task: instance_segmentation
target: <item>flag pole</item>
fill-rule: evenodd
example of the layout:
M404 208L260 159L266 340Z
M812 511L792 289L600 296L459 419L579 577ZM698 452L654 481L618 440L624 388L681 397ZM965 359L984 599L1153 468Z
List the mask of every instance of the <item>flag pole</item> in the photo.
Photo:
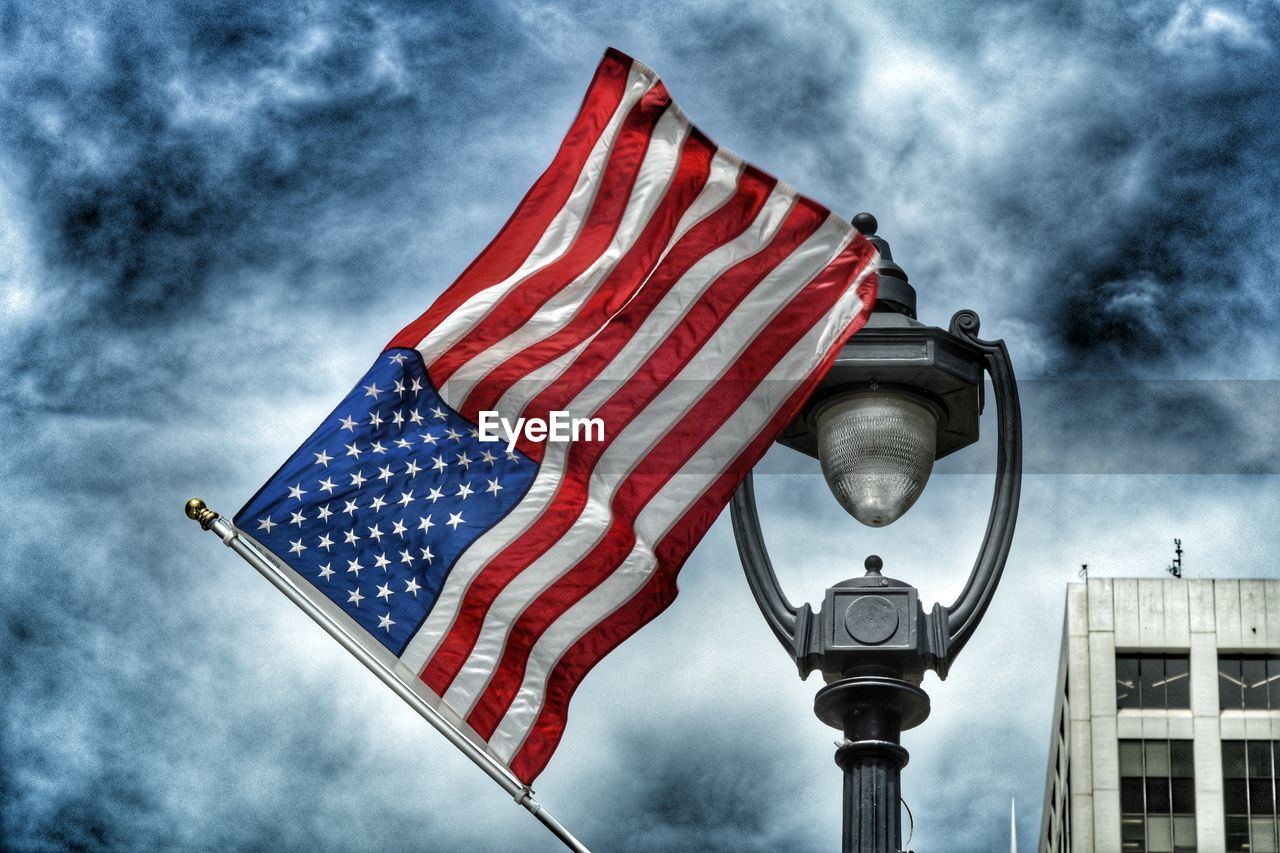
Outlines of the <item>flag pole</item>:
M589 849L533 798L531 788L523 783L503 764L478 746L436 708L423 699L395 670L365 648L353 633L310 599L296 583L272 561L260 553L253 542L246 537L229 521L207 507L201 499L193 498L186 503L186 514L205 530L214 532L223 542L240 556L411 706L422 717L551 831L565 846L576 853L590 853Z

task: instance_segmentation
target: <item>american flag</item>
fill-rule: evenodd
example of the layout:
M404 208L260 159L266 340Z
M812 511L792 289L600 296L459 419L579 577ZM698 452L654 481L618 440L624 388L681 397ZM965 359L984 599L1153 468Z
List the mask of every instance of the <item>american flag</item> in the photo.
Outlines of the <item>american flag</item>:
M673 602L678 571L745 476L806 398L849 334L862 325L874 302L876 250L844 220L715 144L689 122L651 69L612 49L606 53L560 150L495 239L425 313L396 336L346 398L237 516L234 522L304 582L303 589L402 670L478 744L527 784L544 769L564 731L570 696L596 662ZM566 442L484 442L477 427L482 410L508 418L601 418L605 436Z

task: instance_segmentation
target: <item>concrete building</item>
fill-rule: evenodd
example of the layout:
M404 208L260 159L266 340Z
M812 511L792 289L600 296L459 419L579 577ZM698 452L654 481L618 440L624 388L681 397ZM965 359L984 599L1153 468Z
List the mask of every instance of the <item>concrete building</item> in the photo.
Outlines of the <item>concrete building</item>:
M1042 853L1118 853L1132 851L1198 851L1208 853L1280 851L1276 784L1280 746L1280 580L1104 579L1069 585L1039 848Z

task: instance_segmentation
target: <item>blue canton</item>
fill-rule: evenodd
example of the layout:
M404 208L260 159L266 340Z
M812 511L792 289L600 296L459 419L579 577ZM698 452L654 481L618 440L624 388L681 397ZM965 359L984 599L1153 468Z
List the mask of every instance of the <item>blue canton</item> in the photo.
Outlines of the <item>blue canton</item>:
M396 655L401 654L432 608L455 561L472 542L503 518L522 498L536 475L537 464L518 450L508 453L503 442L480 442L476 426L445 404L426 376L420 355L410 348L386 350L360 382L305 443L237 515L234 522L310 582Z

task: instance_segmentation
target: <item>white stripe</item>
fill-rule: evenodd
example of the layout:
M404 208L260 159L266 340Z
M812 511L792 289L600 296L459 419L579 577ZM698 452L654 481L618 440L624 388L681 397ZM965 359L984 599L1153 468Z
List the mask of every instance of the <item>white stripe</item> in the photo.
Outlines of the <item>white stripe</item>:
M743 164L733 155L718 149L712 160L707 181L699 195L683 216L662 256L654 268L659 268L670 252L693 227L716 212L736 194ZM604 322L599 329L569 351L539 367L512 384L496 404L495 408L501 415L513 420L526 415L526 407L548 386L562 375L592 340L608 325ZM625 304L616 313L621 313L626 310ZM638 288L632 299L644 289Z
M876 265L869 263L838 303L779 362L754 394L664 487L636 518L636 545L621 565L602 583L572 606L541 636L531 652L524 679L514 701L490 739L490 746L509 763L532 729L543 704L548 678L561 657L594 627L607 619L639 592L651 577L656 564L655 543L660 543L672 527L757 435L816 366L835 340L862 309L857 287ZM718 458L726 461L717 468L713 464Z
M609 244L583 272L540 305L524 324L460 366L438 390L442 398L457 411L463 410L466 399L476 385L507 359L559 331L574 319L639 239L674 181L691 125L677 109L669 108L661 116L655 126L624 210Z
M644 66L633 63L622 98L604 131L596 142L564 206L555 216L529 256L515 273L506 279L488 287L469 298L434 329L417 346L429 371L431 364L473 328L507 293L540 269L553 263L574 243L590 209L621 125L632 108L657 81L656 76Z
M561 538L507 584L491 605L473 650L443 698L465 717L488 683L501 658L510 629L520 614L598 544L614 521L613 496L630 474L716 385L716 380L746 353L763 328L837 256L851 238L849 225L832 216L792 253L782 260L749 292L668 385L616 435L595 466L587 484L588 498L581 513Z
M795 200L794 192L776 185L751 225L735 239L717 248L692 265L649 315L603 372L580 392L566 408L577 416L590 416L627 377L651 355L707 289L724 272L769 244ZM525 496L507 516L468 547L453 566L427 619L406 647L402 657L411 668L421 671L455 620L460 602L474 577L500 552L539 519L561 484L567 444L547 444L539 471Z

